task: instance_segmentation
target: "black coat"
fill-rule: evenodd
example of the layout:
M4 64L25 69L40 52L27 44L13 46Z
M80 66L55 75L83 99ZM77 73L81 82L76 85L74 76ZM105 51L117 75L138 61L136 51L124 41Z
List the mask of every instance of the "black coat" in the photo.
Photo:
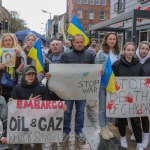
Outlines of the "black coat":
M81 51L77 51L76 49L72 49L74 50L66 52L63 54L62 55L60 59L60 62L63 63L78 64L94 64L94 56L89 52L84 49Z
M149 58L144 62L146 63L142 64L142 76L150 76L150 58Z
M140 76L142 73L142 67L140 63L137 58L133 57L132 61L130 62L126 61L125 57L122 55L119 61L118 59L112 66L113 71L116 77L117 76Z

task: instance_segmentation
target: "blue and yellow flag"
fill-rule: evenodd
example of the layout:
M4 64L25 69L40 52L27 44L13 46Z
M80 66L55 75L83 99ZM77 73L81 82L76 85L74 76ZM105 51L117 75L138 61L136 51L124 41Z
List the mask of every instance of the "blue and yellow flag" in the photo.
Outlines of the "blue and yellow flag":
M43 59L41 46L39 38L31 49L28 54L29 57L33 59L36 63L36 66L35 66L38 74L39 72L43 71L44 67Z
M73 36L76 34L80 34L84 36L85 41L84 45L86 46L89 42L89 39L82 26L78 19L74 14L72 17L72 19L68 28L68 31L67 32Z
M111 93L115 93L116 90L115 85L115 76L112 69L111 61L109 55L107 61L104 74L101 78L101 85L106 88L107 91Z

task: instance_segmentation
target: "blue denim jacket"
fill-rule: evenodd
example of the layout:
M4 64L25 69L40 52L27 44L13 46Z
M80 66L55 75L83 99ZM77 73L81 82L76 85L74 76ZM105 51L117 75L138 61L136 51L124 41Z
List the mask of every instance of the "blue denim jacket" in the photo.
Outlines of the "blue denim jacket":
M99 50L96 56L95 61L96 64L102 64L102 69L105 70L106 65L108 57L108 53L107 55L103 50Z

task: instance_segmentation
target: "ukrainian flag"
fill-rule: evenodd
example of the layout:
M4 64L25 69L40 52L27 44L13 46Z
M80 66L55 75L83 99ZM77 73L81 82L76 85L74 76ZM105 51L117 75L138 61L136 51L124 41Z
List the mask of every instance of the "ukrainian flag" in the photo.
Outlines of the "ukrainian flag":
M77 34L80 34L84 36L85 41L84 45L86 46L89 42L89 39L82 26L78 19L74 14L72 17L72 18L71 22L68 28L68 31L67 32L73 36Z
M40 41L39 38L31 49L28 54L29 57L33 59L36 63L36 66L35 66L38 74L39 72L43 71L44 67L43 59L41 47Z
M104 74L101 78L101 86L105 87L107 91L111 93L115 93L116 89L115 88L115 76L112 69L111 61L109 55L107 61Z

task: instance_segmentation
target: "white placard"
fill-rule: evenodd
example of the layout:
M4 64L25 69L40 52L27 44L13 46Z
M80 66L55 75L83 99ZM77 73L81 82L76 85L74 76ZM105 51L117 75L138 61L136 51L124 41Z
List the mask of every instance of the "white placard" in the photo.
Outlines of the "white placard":
M107 117L111 117L122 118L131 117L146 116L150 116L150 77L116 77L116 92L113 94L107 92L107 96L106 113Z
M50 64L49 67L50 72L51 76L50 80L48 82L48 88L52 91L56 93L60 98L67 100L83 100L88 99L95 100L99 100L98 94L99 96L100 78L100 73L102 66L103 65L97 64Z
M18 144L33 143L43 143L58 142L62 141L63 129L63 118L64 112L62 108L62 107L64 103L63 101L50 101L34 100L28 101L30 100L10 100L8 104L8 116L7 133L8 143L13 144L20 143Z

